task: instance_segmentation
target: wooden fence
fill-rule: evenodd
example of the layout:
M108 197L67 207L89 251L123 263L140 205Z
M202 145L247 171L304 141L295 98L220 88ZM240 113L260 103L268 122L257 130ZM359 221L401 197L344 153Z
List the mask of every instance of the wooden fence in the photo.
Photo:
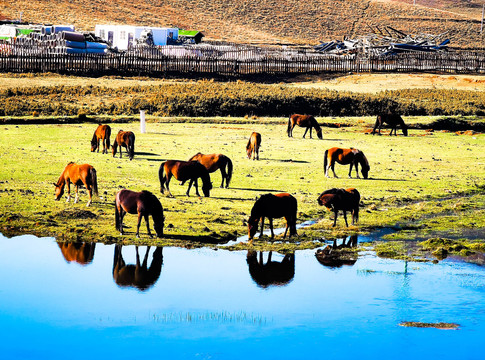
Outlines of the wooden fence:
M386 57L357 55L338 55L322 54L309 49L263 48L230 45L220 46L206 45L166 46L158 48L140 48L126 52L99 54L67 54L62 48L25 44L13 44L0 43L0 72L24 73L29 72L51 72L84 75L146 75L160 77L173 74L194 75L217 75L238 77L256 75L277 75L360 72L431 72L485 74L485 51L456 51L425 53L409 53Z

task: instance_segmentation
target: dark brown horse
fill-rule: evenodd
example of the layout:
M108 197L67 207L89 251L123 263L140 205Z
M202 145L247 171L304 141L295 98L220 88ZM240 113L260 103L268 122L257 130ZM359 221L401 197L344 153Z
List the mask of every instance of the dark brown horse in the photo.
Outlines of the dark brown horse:
M306 128L303 138L305 137L309 129L310 131L310 138L312 138L312 129L315 128L318 138L322 140L322 132L321 128L315 118L311 115L306 115L294 114L289 116L287 132L289 137L292 137L293 133L293 130L296 125Z
M154 285L159 278L161 273L163 262L163 247L157 247L153 253L150 266L148 268L148 258L150 247L147 247L142 263L140 260L138 246L135 247L136 251L136 264L127 264L123 258L122 253L122 245L116 244L115 248L113 266L113 278L116 284L121 287L133 287L141 291L145 291Z
M269 221L272 239L274 238L273 225L273 218L278 218L285 217L287 223L283 238L285 238L289 228L290 232L289 236L297 235L296 227L297 211L297 200L291 195L287 193L281 193L277 194L265 194L258 198L252 208L250 217L248 221L248 229L249 241L252 242L252 240L257 231L259 221L261 218L261 230L260 237L263 237L264 222L264 218L267 217Z
M99 124L93 135L93 137L91 141L91 152L95 151L99 152L99 143L100 139L102 141L103 149L102 154L106 153L107 154L110 147L110 143L111 129L109 125L103 125Z
M389 135L392 135L393 131L395 136L397 136L397 126L400 126L404 136L408 136L408 129L402 118L400 114L391 113L393 114L378 114L372 133L374 135L376 132L376 128L378 128L378 133L380 136L380 131L383 124L387 124L391 126L391 130Z
M126 213L134 214L138 214L136 237L139 237L139 230L142 217L145 219L148 235L152 237L149 225L149 215L151 215L154 223L154 228L158 238L163 237L164 217L163 212L163 208L157 197L150 192L145 190L140 192L136 192L124 189L117 192L115 199L115 219L116 229L119 230L121 235L123 235L123 219Z
M258 132L253 132L250 137L249 139L246 147L247 153L248 158L251 159L251 154L254 160L256 156L257 161L258 159L259 161L259 151L261 144L261 134L257 133Z
M89 197L87 204L88 207L92 202L92 194L98 195L97 180L96 171L93 166L86 164L78 165L71 161L64 169L55 186L55 200L59 200L64 193L64 188L67 183L68 192L67 201L68 203L70 200L70 188L71 182L76 188L75 204L79 201L78 190L79 186L84 185L88 191Z
M63 256L67 262L76 262L81 265L87 265L93 261L96 243L92 242L57 242Z
M160 191L165 194L165 187L169 194L169 196L173 196L169 189L169 184L172 177L173 176L183 184L185 181L190 180L186 195L189 196L189 192L193 184L195 185L196 195L200 196L198 189L198 178L201 178L202 182L202 189L204 196L209 197L212 186L209 173L205 166L195 161L188 161L168 160L160 165L159 172L159 177L161 186Z
M295 272L295 253L287 253L281 262L276 261L272 261L272 253L270 250L266 263L263 260L263 253L259 251L259 261L258 259L257 252L253 250L249 250L247 254L247 263L249 268L249 272L253 280L262 288L266 288L272 285L279 286L287 285L294 278Z
M127 151L130 160L132 160L134 156L135 142L135 136L133 132L120 130L118 133L112 146L112 151L113 157L117 154L117 149L119 146L120 158L122 158L122 147L125 147Z
M318 201L319 205L324 206L333 211L335 215L333 226L336 226L337 215L339 210L343 211L345 222L348 228L348 224L346 214L347 211L350 211L352 215L352 223L357 222L359 217L359 213L360 193L354 188L344 189L340 189L334 188L325 191L318 197Z
M359 162L361 166L361 171L364 179L367 179L370 168L368 161L363 152L357 149L352 148L348 149L334 147L325 151L324 160L324 168L325 176L329 177L328 172L330 168L333 172L334 177L337 177L334 168L336 162L340 164L345 165L350 164L349 174L347 175L351 178L352 167L355 166L356 177L359 178L358 166Z
M188 160L191 161L197 161L206 167L209 173L214 172L219 169L222 177L221 188L225 187L224 186L224 180L226 184L227 189L232 178L233 166L232 162L230 158L222 154L209 154L205 155L199 152L195 155Z

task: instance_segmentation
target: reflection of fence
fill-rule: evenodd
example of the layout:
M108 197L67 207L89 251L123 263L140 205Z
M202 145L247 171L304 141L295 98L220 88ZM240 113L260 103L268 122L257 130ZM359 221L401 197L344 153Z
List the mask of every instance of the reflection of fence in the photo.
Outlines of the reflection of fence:
M332 72L414 72L425 71L459 73L485 73L485 51L457 51L430 53L409 53L387 58L350 55L340 56L322 54L309 50L302 50L266 48L260 48L245 46L166 46L159 48L143 48L124 53L90 54L60 54L46 46L34 46L0 43L0 72L54 72L78 74L105 75L110 74L163 76L172 73L188 74L241 75L272 74L277 75Z

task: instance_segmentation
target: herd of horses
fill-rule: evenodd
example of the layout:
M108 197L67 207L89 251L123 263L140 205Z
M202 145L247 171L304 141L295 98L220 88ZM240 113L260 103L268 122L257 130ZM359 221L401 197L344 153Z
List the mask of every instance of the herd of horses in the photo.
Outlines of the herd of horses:
M222 179L221 188L228 188L232 177L233 164L230 158L222 154L203 154L199 152L187 161L169 160L162 163L159 168L160 191L173 197L168 186L172 177L183 183L190 181L185 195L189 196L190 189L194 186L196 195L200 197L198 186L198 178L202 180L202 191L205 197L209 197L212 186L210 174L220 169ZM296 225L297 217L297 201L295 197L287 193L261 195L254 203L248 222L248 239L251 244L261 222L260 238L264 234L264 218L268 219L272 240L274 237L273 218L285 218L286 226L283 238L297 235ZM138 238L141 219L145 220L148 236L152 237L149 224L149 216L152 216L154 227L157 237L163 237L164 219L163 206L156 196L147 190L138 192L124 189L117 192L115 198L115 226L122 236L124 232L123 220L126 213L138 215L136 234ZM76 188L75 204L79 201L78 190L79 186L85 186L89 196L87 206L91 205L93 196L98 194L96 169L88 164L76 164L70 161L55 184L55 200L60 200L67 184L67 202L71 201L70 187L72 183ZM338 212L342 210L347 227L347 211L352 214L352 224L356 223L359 217L360 193L354 188L345 189L333 188L322 192L317 200L318 204L334 212L333 226L336 226ZM324 175L329 178L329 169L337 177L334 169L335 163L351 166L348 175L350 179L354 167L356 175L359 179L359 166L364 179L368 178L370 167L368 160L362 151L354 148L345 148L333 147L326 150L324 156ZM120 130L111 146L110 142L111 130L109 125L99 124L93 135L91 142L91 152L100 150L100 141L103 147L102 153L107 154L110 148L114 158L118 150L122 159L122 148L125 148L130 160L135 156L135 136L133 132ZM295 126L306 128L303 139L309 130L312 139L312 129L315 128L318 138L322 140L322 129L313 116L294 114L289 117L287 131L288 137L292 137ZM401 116L397 114L379 114L371 134L379 133L383 124L391 125L391 134L397 135L397 126L401 127L403 134L407 137L407 128ZM261 134L253 131L246 146L248 159L259 160L259 150L261 146Z

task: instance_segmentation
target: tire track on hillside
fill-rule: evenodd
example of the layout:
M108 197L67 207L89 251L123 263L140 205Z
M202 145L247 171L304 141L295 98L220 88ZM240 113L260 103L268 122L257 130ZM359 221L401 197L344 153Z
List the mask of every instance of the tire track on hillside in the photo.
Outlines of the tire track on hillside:
M366 13L369 8L371 4L371 1L368 1L367 4L365 4L359 17L358 17L354 20L352 24L351 29L349 36L351 37L355 37L355 29L358 23L362 22L365 17L367 17L367 13Z

